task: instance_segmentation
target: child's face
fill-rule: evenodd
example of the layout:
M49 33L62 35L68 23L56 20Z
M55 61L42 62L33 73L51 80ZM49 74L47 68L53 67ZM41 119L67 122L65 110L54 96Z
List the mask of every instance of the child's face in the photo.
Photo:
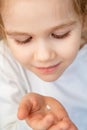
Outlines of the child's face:
M8 5L4 9L2 12L2 15L6 31L7 31L7 36L8 44L13 54L18 61L25 67L33 72L42 79L46 81L52 81L57 79L72 62L76 56L80 46L81 34L81 30L82 26L79 19L74 11L73 7L72 2L71 0L18 0L8 0Z

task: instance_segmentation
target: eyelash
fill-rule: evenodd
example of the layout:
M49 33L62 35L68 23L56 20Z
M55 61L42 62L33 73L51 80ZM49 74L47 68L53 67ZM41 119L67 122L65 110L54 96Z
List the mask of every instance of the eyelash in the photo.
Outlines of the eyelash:
M67 37L68 35L69 37L70 31L62 35L57 35L54 33L51 34L51 38L52 37L56 39L63 39ZM25 44L29 43L32 39L32 37L29 37L29 38L23 41L15 40L17 44Z
M16 41L15 39L16 43L21 44L25 44L31 41L32 39L32 37L27 38L26 40L22 41L16 39Z
M67 37L68 35L69 37L70 32L70 31L62 35L57 35L53 33L50 35L56 39L63 39Z

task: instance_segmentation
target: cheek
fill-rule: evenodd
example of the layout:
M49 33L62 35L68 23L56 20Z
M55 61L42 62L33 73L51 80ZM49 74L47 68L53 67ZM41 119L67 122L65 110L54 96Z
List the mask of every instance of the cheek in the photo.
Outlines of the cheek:
M27 62L29 58L30 57L27 58L25 51L21 50L23 49L14 48L10 47L12 53L16 60L20 62L22 64L27 64Z
M70 62L71 63L75 58L79 50L81 41L81 37L79 36L75 37L77 36L73 36L71 37L66 40L62 42L59 48L59 51L57 51L61 53L59 54L62 58L68 62Z
M78 42L74 42L76 41L72 42L72 44L70 44L70 46L65 47L67 48L65 54L66 52L65 57L65 58L69 60L69 61L73 61L77 55L78 52L80 47L80 43L77 41Z
M27 65L29 61L32 61L32 54L33 52L31 51L33 50L26 46L25 48L25 45L19 45L15 44L12 40L8 40L8 45L10 49L12 54L18 62L19 62L24 65Z

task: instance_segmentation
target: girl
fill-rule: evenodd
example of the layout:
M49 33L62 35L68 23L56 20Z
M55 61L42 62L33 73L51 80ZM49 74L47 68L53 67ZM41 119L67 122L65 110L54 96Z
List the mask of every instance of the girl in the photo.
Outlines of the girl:
M85 73L87 70L87 44L82 47L81 42L81 35L82 35L87 2L86 0L23 0L0 0L0 13L1 21L0 19L1 33L1 37L5 36L6 39L1 41L0 48L0 130L30 130L30 126L34 130L62 130L60 129L69 130L77 130L76 126L70 121L72 120L75 123L79 130L87 130L87 86L87 73ZM58 101L58 100L63 104L67 111L62 106ZM66 112L70 115L71 120L70 120Z

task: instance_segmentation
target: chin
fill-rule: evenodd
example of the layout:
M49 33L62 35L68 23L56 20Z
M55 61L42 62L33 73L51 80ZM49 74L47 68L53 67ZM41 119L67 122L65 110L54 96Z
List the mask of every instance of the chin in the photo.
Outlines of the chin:
M52 82L57 80L60 76L56 75L55 76L53 75L46 75L42 76L38 76L40 79L46 82Z
M58 71L51 73L46 74L38 73L34 71L32 71L38 78L46 82L52 82L58 80L64 71L62 70L63 71Z

